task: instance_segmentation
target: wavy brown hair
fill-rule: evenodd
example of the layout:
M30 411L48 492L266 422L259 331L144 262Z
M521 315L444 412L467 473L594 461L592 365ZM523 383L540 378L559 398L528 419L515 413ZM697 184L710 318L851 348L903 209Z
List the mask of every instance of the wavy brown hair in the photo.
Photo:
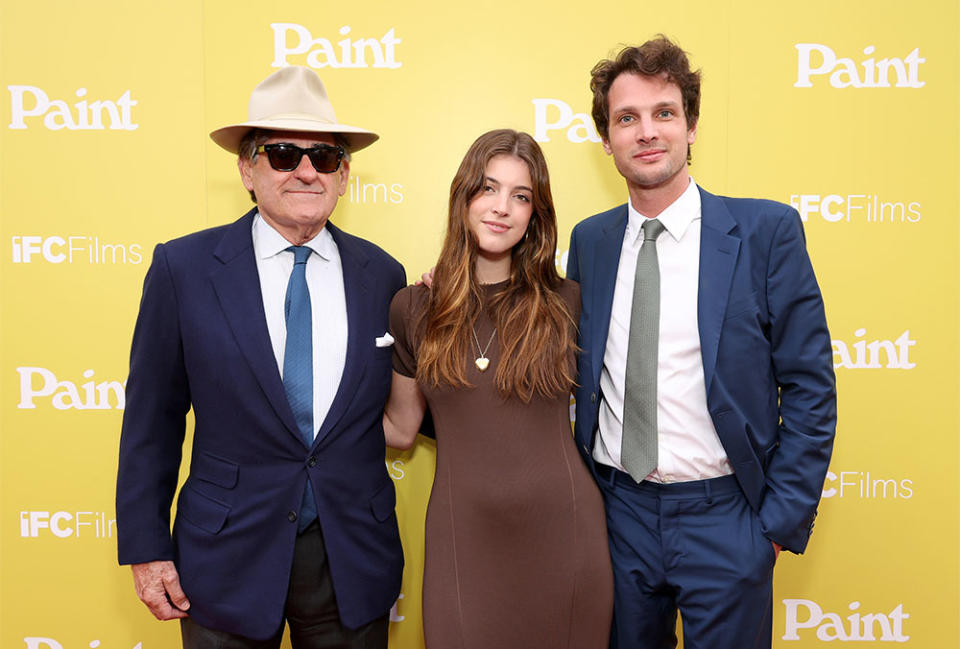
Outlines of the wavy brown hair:
M469 148L451 184L447 232L436 268L428 305L419 323L421 343L418 355L417 379L431 385L470 386L465 371L472 344L473 328L482 309L482 289L474 272L479 243L468 225L468 206L483 190L488 162L497 155L515 156L527 164L532 181L532 213L525 235L512 249L510 277L505 287L492 296L489 311L499 337L500 357L495 376L495 384L502 397L515 396L528 403L535 394L549 397L571 390L575 379L568 355L576 349L574 335L576 324L570 311L558 292L562 280L555 267L557 228L546 161L538 144L526 133L503 129L482 134Z

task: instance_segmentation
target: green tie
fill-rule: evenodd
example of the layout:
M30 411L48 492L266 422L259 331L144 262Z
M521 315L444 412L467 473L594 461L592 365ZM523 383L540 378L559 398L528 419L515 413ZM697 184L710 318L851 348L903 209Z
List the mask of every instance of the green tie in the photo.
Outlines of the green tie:
M656 241L665 228L657 219L646 220L642 227L643 241L637 257L626 366L621 461L627 472L639 483L657 467L658 458L657 423L657 382L660 297L660 283Z

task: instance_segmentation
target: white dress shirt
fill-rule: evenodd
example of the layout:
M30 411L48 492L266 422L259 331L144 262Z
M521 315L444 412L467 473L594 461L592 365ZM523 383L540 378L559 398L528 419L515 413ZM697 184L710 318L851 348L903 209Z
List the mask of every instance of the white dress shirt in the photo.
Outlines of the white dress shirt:
M312 316L313 386L313 430L315 436L327 413L337 392L345 364L347 341L347 318L342 267L338 249L329 231L324 227L316 237L304 244L314 252L308 257L306 268L306 280L310 296ZM268 330L278 368L282 377L286 339L285 308L286 291L294 261L294 254L285 250L292 245L257 213L252 228L253 244Z
M656 242L660 275L660 305L657 386L658 466L646 479L655 482L677 482L712 478L733 473L708 411L697 316L701 214L700 193L692 180L679 198L656 217L666 228ZM593 453L594 460L623 470L621 459L625 378L636 261L642 241L641 224L647 219L628 202L628 221L621 251L600 384L602 395L599 412L599 431Z

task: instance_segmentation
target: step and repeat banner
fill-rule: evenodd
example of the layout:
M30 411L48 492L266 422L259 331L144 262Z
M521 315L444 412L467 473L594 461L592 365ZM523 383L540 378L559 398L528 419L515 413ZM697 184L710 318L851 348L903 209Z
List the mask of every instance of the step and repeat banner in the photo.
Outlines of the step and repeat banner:
M691 174L713 193L772 198L797 207L826 301L839 389L839 429L815 532L806 556L781 555L775 578L774 646L809 649L830 642L896 643L928 649L958 646L958 472L958 183L960 176L958 133L958 3L701 1L596 5L568 2L309 2L261 3L179 0L156 3L1 0L0 5L0 287L0 391L0 645L5 649L157 649L179 645L177 625L155 621L134 594L129 568L117 566L114 485L129 347L143 279L155 243L235 219L251 207L231 157L206 136L215 127L244 120L251 88L281 65L310 65L322 76L341 121L377 130L383 139L354 158L349 188L332 218L339 227L380 244L403 263L411 280L433 264L442 239L449 182L470 142L487 129L510 127L533 133L547 155L560 222L559 267L564 268L569 232L577 221L626 200L626 186L601 147L590 117L589 70L598 60L662 32L679 42L703 71L703 103ZM391 648L420 648L424 517L437 449L423 439L411 451L384 458L398 493L397 509L407 557L402 593L391 613Z

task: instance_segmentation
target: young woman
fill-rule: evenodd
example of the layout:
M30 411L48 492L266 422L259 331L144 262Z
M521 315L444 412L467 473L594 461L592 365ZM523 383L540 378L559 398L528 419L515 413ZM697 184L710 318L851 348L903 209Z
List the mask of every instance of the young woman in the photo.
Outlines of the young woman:
M575 330L579 308L579 286L558 276L555 265L556 223L545 159L531 136L508 129L486 132L470 147L451 185L447 233L430 289L416 285L399 291L391 305L391 330L395 340L393 382L383 421L388 445L401 449L411 446L429 403L437 440L437 469L426 520L426 559L423 593L424 623L427 649L607 649L613 593L602 499L575 447L570 428L569 400L575 377Z

